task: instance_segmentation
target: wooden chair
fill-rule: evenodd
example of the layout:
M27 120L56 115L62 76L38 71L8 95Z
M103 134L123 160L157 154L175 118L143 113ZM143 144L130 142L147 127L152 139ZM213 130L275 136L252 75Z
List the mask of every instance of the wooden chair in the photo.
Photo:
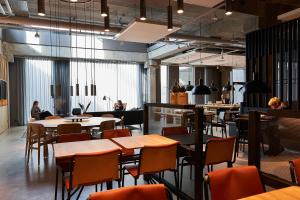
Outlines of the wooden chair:
M204 155L204 165L208 166L208 171L213 171L213 165L219 164L222 163L227 163L227 167L232 167L233 163L235 163L236 159L236 140L235 136L230 138L222 139L223 138L218 139L218 138L211 139L207 142L205 151L203 157ZM192 157L184 157L181 162L180 167L181 165L180 185L180 189L182 189L183 172L183 168L184 166L195 165L195 159Z
M48 152L48 147L47 149L48 144L52 144L55 140L55 138L51 135L47 135L45 129L43 125L39 124L35 124L31 123L32 124L28 124L28 130L26 142L27 160L27 164L29 163L30 153L34 149L38 151L38 165L40 165L40 152L42 145L44 148L44 157L47 156Z
M81 133L82 129L81 124L77 123L69 123L67 124L62 124L58 125L57 130L58 135L64 134L77 133Z
M188 129L185 127L163 127L162 130L162 135L165 136L180 135L184 135L189 134Z
M49 116L44 119L46 120L59 119L63 118L61 116L57 116L53 115L55 116Z
M237 199L244 198L255 195L266 192L263 185L258 171L255 166L242 166L244 167L239 167L217 170L213 172L209 172L206 178L205 193L206 199L208 199L208 187L209 185L212 200L233 200Z
M100 153L78 154L73 157L71 163L70 173L70 177L64 177L64 181L63 188L67 189L68 196L68 200L79 190L79 195L78 193L77 199L79 199L84 187L87 186L95 185L97 190L97 184L117 180L120 187L120 178L119 161L120 151L118 150L109 151ZM64 189L63 192L64 195Z
M88 200L141 200L173 200L172 195L166 187L162 184L153 184L151 185L132 186L118 189L117 189L100 192L94 193L89 196Z
M221 128L222 137L224 138L224 134L226 139L227 137L227 123L229 119L230 115L231 114L224 112L226 111L220 111L220 113L219 113L217 122L212 121L211 124L211 133L213 136L213 128L214 126L217 130L217 128Z
M112 118L114 118L114 115L112 114L102 114L101 117Z
M174 172L175 183L177 190L179 187L178 188L177 169L177 143L169 145L146 146L142 148L140 153L139 164L137 165L126 165L123 167L122 180L122 184L124 187L124 180L125 170L127 170L130 175L134 178L134 182L136 186L137 185L137 181L140 175L159 173L169 170Z
M293 183L300 186L300 158L296 159L289 161L290 168L291 178Z
M115 120L107 120L109 121L104 121L100 123L100 131L101 133L106 130L111 130L115 129Z
M90 114L85 114L85 113L77 116L82 117L89 117L90 118L94 116Z

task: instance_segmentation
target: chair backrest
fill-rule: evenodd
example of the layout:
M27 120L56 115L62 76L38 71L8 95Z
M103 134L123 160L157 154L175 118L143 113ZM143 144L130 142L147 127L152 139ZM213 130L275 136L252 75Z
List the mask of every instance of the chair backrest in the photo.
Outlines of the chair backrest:
M245 166L241 167L237 167L218 170L208 173L208 180L210 188L211 196L211 200L231 200L243 198L250 196L259 194L265 191L261 181L259 173L255 166Z
M125 137L132 136L132 135L129 129L114 129L112 130L104 130L102 134L101 135L101 139L110 139L120 137Z
M89 134L81 133L73 133L69 134L62 134L58 136L57 143L73 142L78 141L82 141L91 140L92 138L93 137Z
M112 114L102 114L101 117L105 117L114 118L114 115Z
M58 116L52 115L54 116L49 116L45 118L45 120L58 119L62 118L60 117L62 116Z
M293 183L299 185L300 187L300 158L296 159L289 161L290 167L291 176L292 180Z
M234 137L230 137L232 138L220 139L211 139L207 142L206 146L205 155L205 165L210 165L217 164L225 162L235 162L235 150L236 138Z
M106 120L108 121L104 121L100 123L100 131L103 132L105 130L111 130L115 129L115 120Z
M101 135L101 139L110 139L120 137L125 137L132 136L131 131L128 129L116 129L112 130L104 130ZM130 150L126 149L122 149L122 153L126 156L133 155L134 153L134 149Z
M188 129L185 127L181 127L181 126L179 127L163 127L162 130L162 135L164 136L179 135L183 135L188 134Z
M104 182L109 181L116 180L120 178L119 167L119 160L120 150L113 150L111 151L98 153L80 154L76 154L73 158L73 168L70 180L72 188L82 185L93 185Z
M62 134L79 133L81 133L82 129L81 128L81 124L77 123L70 123L66 124L59 124L57 128L57 132L59 135Z
M167 189L163 184L150 184L152 185L147 185L133 186L116 189L93 193L89 196L88 200L142 200L172 200L172 196Z
M93 115L89 114L84 114L86 113L79 115L79 117L93 117Z
M213 121L214 117L214 115L210 114L206 114L208 115L204 115L204 121L207 123L211 123Z
M46 132L44 126L42 124L30 123L32 124L28 124L29 128L28 130L29 130L28 138L30 139L35 138L40 138L45 136Z
M168 170L172 170L176 168L177 154L177 143L173 143L175 144L167 145L147 146L143 147L141 151L140 157L139 174L144 174L163 171Z

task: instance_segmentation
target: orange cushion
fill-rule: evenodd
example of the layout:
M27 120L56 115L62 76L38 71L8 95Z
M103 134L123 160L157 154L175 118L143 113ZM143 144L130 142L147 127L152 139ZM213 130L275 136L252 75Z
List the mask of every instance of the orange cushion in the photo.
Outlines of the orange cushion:
M225 169L221 170L218 170L208 173L211 193L212 200L233 200L259 194L264 192L264 189L260 179L260 177L256 167L252 166L246 166L242 167L238 167Z
M108 190L103 192L99 192L91 194L89 198L91 200L167 200L167 194L165 186L161 184L155 184L153 185L148 185L134 186L128 187L112 190Z
M135 177L139 176L138 171L138 166L136 165L129 165L125 166L125 167L130 174L134 177Z
M290 161L293 165L295 173L297 183L300 187L300 158L296 159L295 159L291 161Z

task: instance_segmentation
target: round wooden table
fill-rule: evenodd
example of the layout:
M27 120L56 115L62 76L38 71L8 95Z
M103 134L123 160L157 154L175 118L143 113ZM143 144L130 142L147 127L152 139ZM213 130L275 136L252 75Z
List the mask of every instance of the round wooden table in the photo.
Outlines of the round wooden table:
M69 118L50 119L48 120L39 120L31 122L30 123L43 125L46 129L57 129L57 126L61 124L68 124L77 123L81 124L82 128L87 130L92 128L95 127L100 127L101 122L112 120L115 120L116 123L120 122L122 120L118 118L102 117L92 117L90 118L85 118L81 120L83 121L74 122Z

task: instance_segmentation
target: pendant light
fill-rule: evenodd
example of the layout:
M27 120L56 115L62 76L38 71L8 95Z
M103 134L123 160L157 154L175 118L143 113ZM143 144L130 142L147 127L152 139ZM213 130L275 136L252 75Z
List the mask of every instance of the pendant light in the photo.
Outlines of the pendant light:
M256 93L259 94L268 93L268 89L267 85L263 82L259 80L259 77L257 73L253 72L253 80L246 83L245 88L245 93L250 94Z
M70 68L69 66L70 70L70 96L74 96L73 78L71 77L73 77L72 68L73 68L72 63L72 59L73 61L72 56L72 32L71 28L72 18L71 20L72 13L71 4L69 1L69 11L70 15L69 22L69 37L70 53Z
M77 70L77 74L76 89L76 96L79 96L79 82L78 75L79 73L78 68L79 70L78 64L79 66L78 59L78 25L77 20L78 20L77 16L78 18L77 13L77 6L75 3L75 7L76 23L76 37L75 35L76 39L76 60Z
M52 36L52 16L51 1L49 1L50 11L50 41L51 59L53 55L53 48L52 43L53 45ZM51 79L50 92L51 98L54 98L54 91L53 76L53 66L51 66ZM38 2L39 4L39 1Z
M167 8L168 16L168 31L172 31L173 29L173 18L172 14L173 16L172 11L171 0L169 0L169 4Z
M93 96L96 96L97 92L96 91L96 87L95 72L96 55L96 37L94 32L93 36L93 40L94 44L93 45L94 59L93 64L94 72L93 76L94 75L92 80L94 80L93 85L92 84L93 88ZM107 18L106 16L108 23L109 26L109 7L107 7ZM94 15L94 13L93 16L93 24L95 23L94 18L95 20ZM94 0L93 3L93 8L95 7L94 4Z
M90 34L91 39L90 50L91 50L90 55L91 62L90 62L91 78L91 82L90 86L91 96L94 96L94 91L93 80L92 69L93 65L92 61L93 55L93 39L94 39L93 35L94 29L92 27L94 26L91 26L91 36ZM94 10L92 10L94 7L94 0L91 4L90 16L90 20L93 25L94 23ZM101 0L101 7L103 3ZM93 17L92 15L93 12Z
M88 96L88 91L87 76L87 34L84 34L84 41L85 47L84 52L85 50L85 62L84 60L85 64L84 62L85 66L85 74L86 78L85 91L85 96ZM87 27L86 12L86 4L84 4L84 16L85 24Z
M200 79L199 81L199 85L198 85L193 89L192 94L195 95L210 95L211 93L211 92L210 88L205 85L204 86L204 82L203 79Z
M109 32L110 30L110 20L109 7L107 7L107 15L104 19L104 30L105 32Z
M108 9L107 0L101 0L101 15L102 17L106 17L108 14Z
M60 34L58 30L59 30L60 26L60 22L58 20L57 24L56 41L58 41L58 54L57 51L57 43L56 46L56 60L55 64L56 68L55 72L58 71L58 63L57 63L60 57L60 51L61 47L60 38ZM58 78L56 78L56 82L57 80L58 84L56 84L56 89L55 93L56 97L60 97L62 96L62 92L61 79L59 75L55 73L55 76L58 76ZM60 1L58 1L57 6L57 13L56 11L57 15L56 18L58 19L60 15Z
M45 12L45 0L38 0L37 5L38 3L37 7L38 5L38 15L41 16L45 16L46 15Z
M225 15L227 15L228 16L232 14L232 0L225 0Z
M147 19L146 14L146 0L140 0L140 20L145 21Z
M191 81L188 81L188 85L185 86L186 91L192 91L194 87L195 86L191 85Z
M182 0L177 0L177 13L180 14L184 13L184 1Z

